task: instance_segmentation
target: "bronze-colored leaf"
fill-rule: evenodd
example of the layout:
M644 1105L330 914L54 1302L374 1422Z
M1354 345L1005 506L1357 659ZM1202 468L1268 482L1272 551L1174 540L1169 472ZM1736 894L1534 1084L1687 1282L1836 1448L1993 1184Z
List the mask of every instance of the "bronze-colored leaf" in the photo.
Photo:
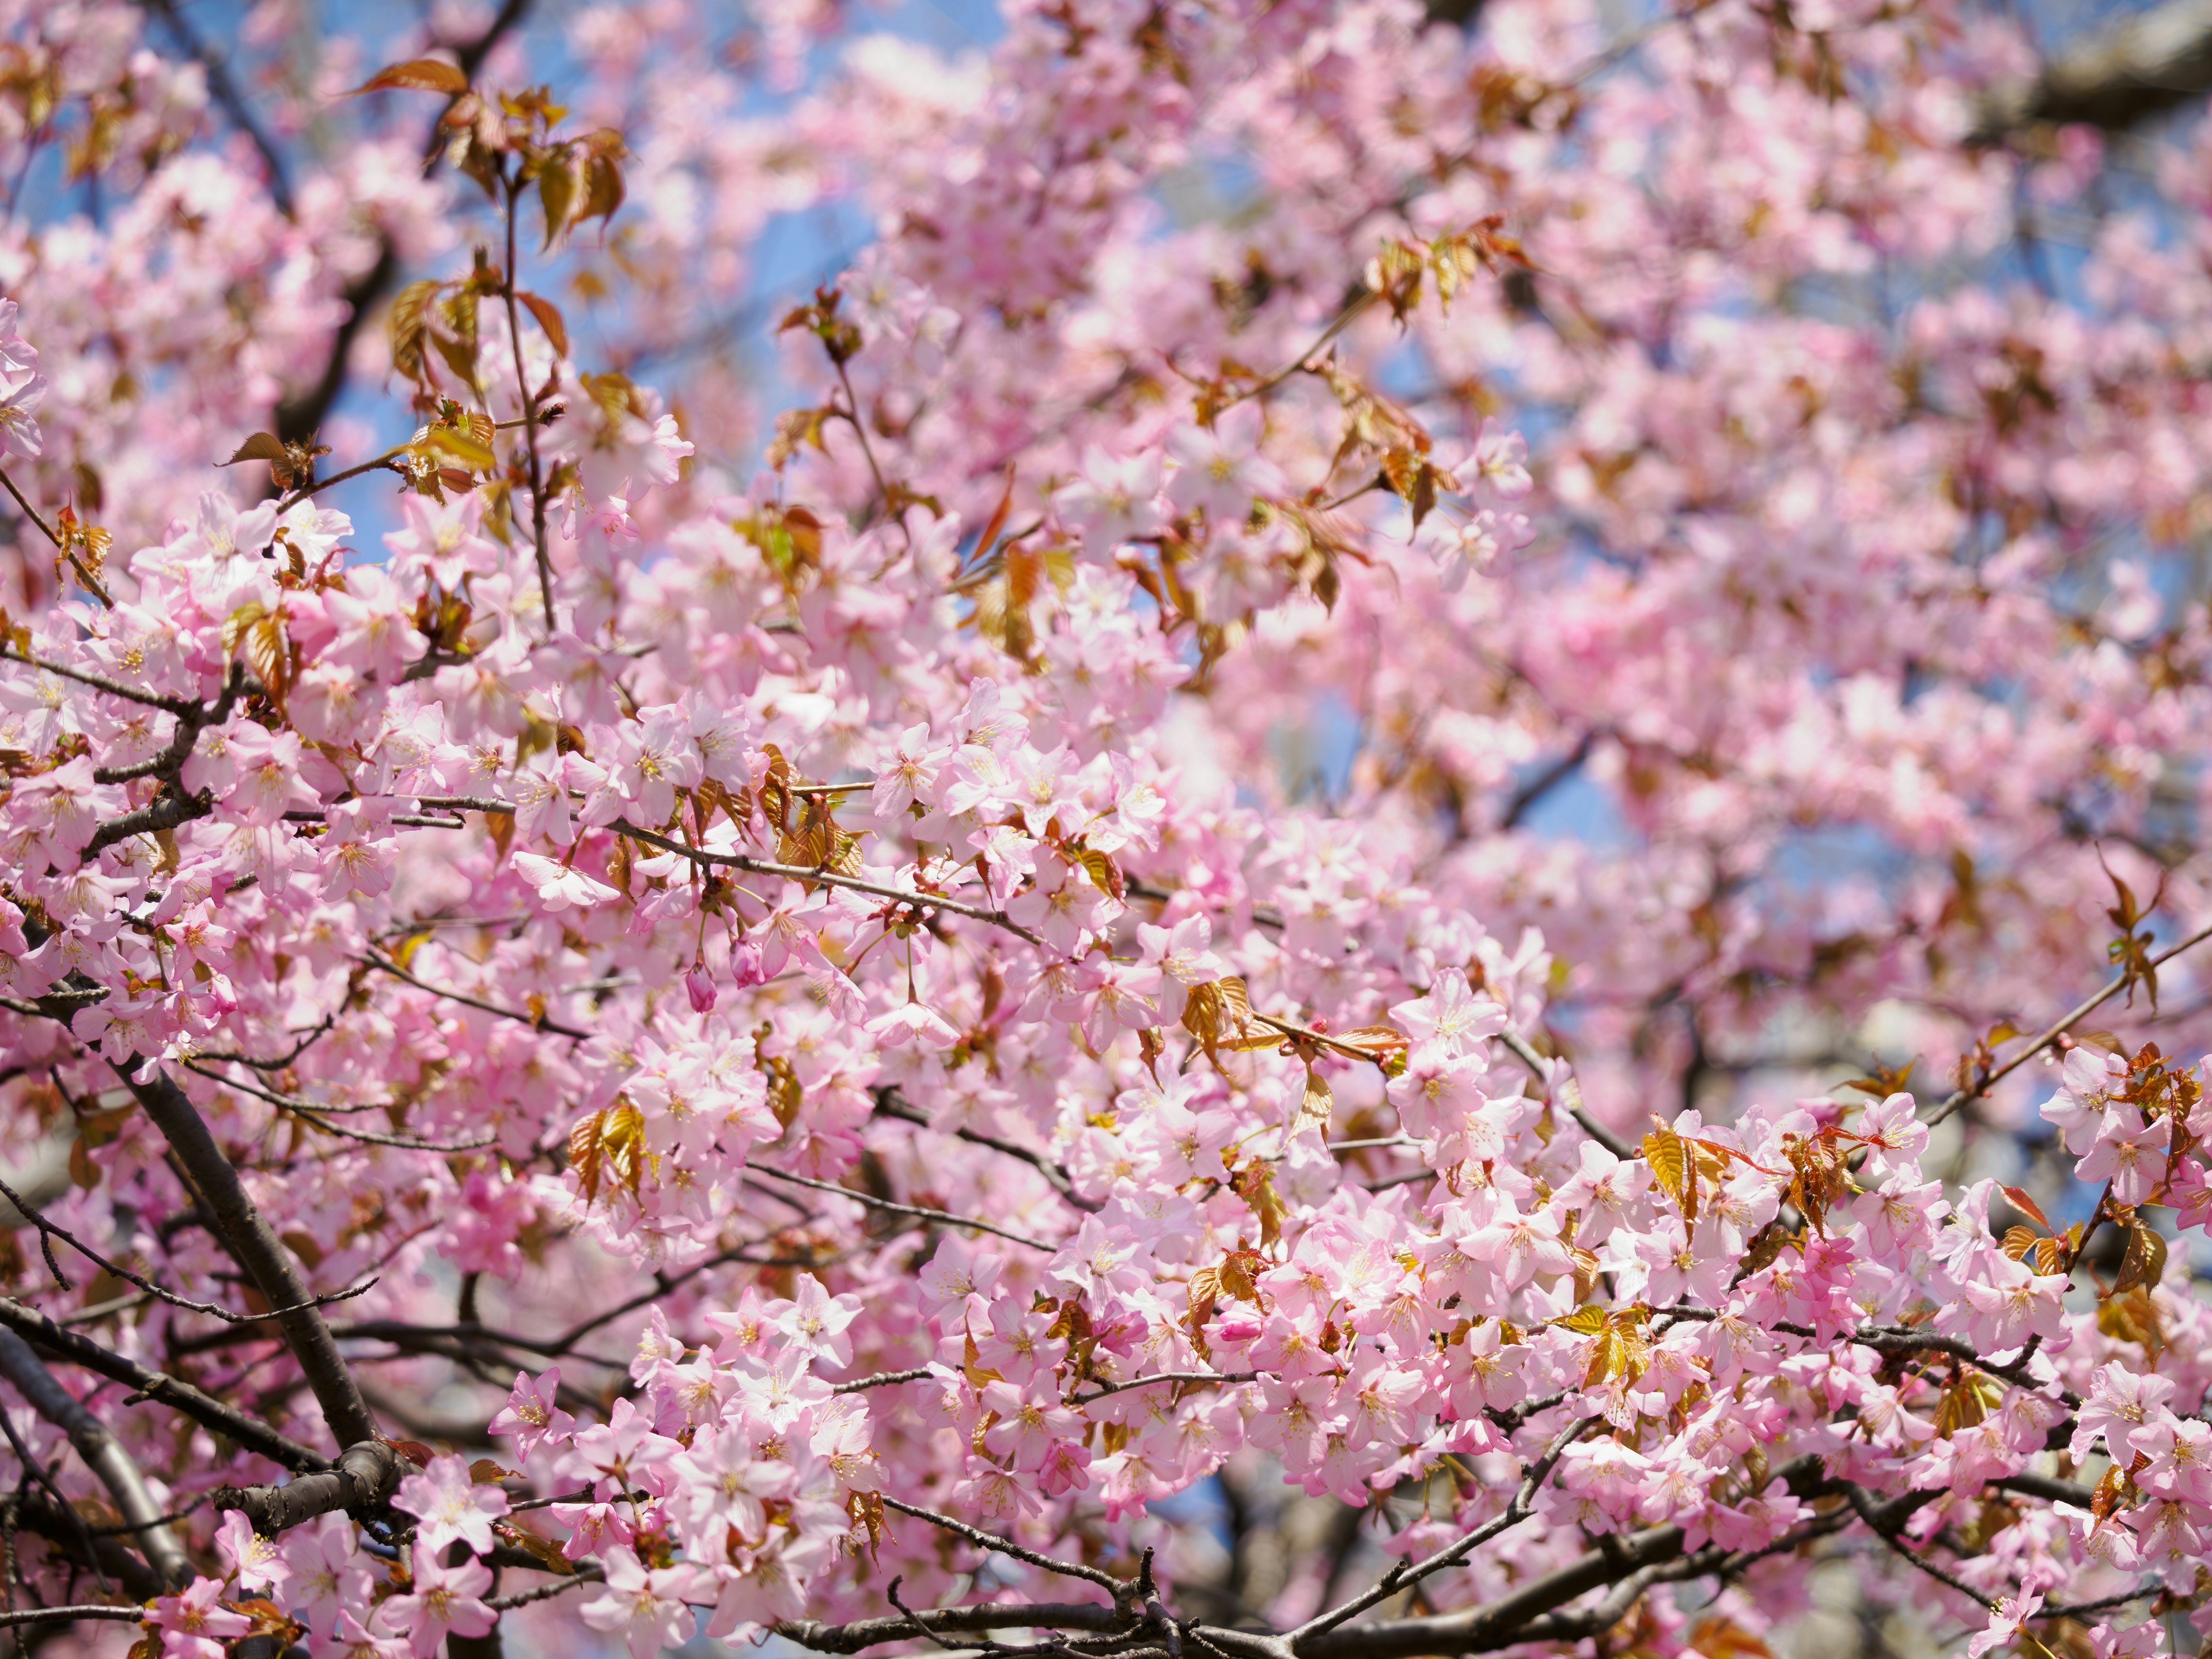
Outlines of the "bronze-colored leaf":
M227 466L247 460L261 460L281 465L289 465L289 458L283 441L274 434L264 431L258 431L248 437L228 459L217 465Z
M1938 1437L1948 1437L1960 1429L1976 1426L2002 1402L2003 1384L1978 1370L1964 1372L1945 1389L1938 1402L1935 1422Z
M1291 1131L1294 1135L1313 1127L1325 1127L1333 1116L1334 1105L1331 1085L1312 1067L1309 1066L1302 1100Z
M568 356L569 349L564 320L558 308L549 301L533 293L523 291L515 295L530 312L545 334L556 356L564 358Z
M575 205L578 179L573 165L565 155L549 156L538 173L538 181L540 203L545 223L544 246L550 250L567 226Z
M1682 1212L1686 1223L1695 1223L1698 1204L1695 1168L1692 1155L1682 1137L1663 1126L1646 1133L1640 1149L1658 1185Z
M568 1141L568 1159L570 1169L576 1173L587 1209L595 1199L599 1182L601 1166L601 1131L606 1114L602 1110L589 1115L574 1127Z
M434 280L426 279L406 284L394 298L386 319L393 372L418 384L423 378L428 307L441 284Z
M395 89L434 91L453 96L468 90L468 76L455 64L432 58L417 58L382 69L346 95L360 95L373 92Z
M2022 1189L2014 1186L2001 1186L1999 1190L2009 1203L2017 1210L2035 1222L2047 1231L2056 1231L2033 1199Z
M525 1551L538 1562L544 1571L563 1576L574 1576L576 1569L557 1546L513 1522L501 1521L495 1523L495 1529L501 1540Z
M2163 1329L2155 1308L2144 1287L2139 1286L2111 1296L2098 1304L2097 1324L2100 1334L2114 1340L2141 1345L2148 1356L2154 1356L2163 1346Z
M620 168L612 155L596 149L584 162L583 204L576 214L577 222L597 217L606 222L623 203L626 192Z
M428 336L429 342L458 380L465 386L473 390L477 385L477 349L474 341L449 338L442 335L433 333Z
M2126 1291L2140 1285L2147 1289L2155 1288L2160 1281L2168 1253L2166 1241L2154 1229L2139 1220L2131 1224L2128 1231L2128 1241L2113 1289L2117 1292Z

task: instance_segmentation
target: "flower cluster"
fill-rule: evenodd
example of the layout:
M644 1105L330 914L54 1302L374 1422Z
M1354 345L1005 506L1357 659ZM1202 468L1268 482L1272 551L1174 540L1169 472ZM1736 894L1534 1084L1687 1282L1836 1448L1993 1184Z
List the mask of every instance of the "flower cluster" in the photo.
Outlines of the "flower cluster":
M833 1654L1051 1628L1165 1652L1492 1650L1753 1654L1845 1562L1865 1613L1931 1606L1957 1645L2140 1659L2165 1618L2212 1627L2197 1566L2212 1540L2212 1367L2187 1257L2212 1216L2207 1008L2177 922L2203 909L2212 635L2194 556L2212 480L2201 369L2211 242L2197 137L2111 218L2094 140L1965 141L2026 62L2014 25L1953 6L1700 4L1616 41L1589 0L1492 0L1464 33L1398 0L1012 5L988 49L955 57L787 2L727 33L669 0L586 8L556 51L441 11L374 75L289 6L256 8L230 59L147 33L145 8L90 0L0 15L0 165L18 182L0 228L0 469L21 516L0 568L0 1132L16 1231L0 1237L15 1589L57 1607L92 1572L144 1605L147 1652L212 1659L245 1641L393 1659L519 1627L542 1647L769 1638ZM872 245L775 313L776 373L740 372L710 319L750 313L776 224L859 215ZM2033 274L2054 228L2083 244L2063 283ZM391 421L357 417L388 365Z

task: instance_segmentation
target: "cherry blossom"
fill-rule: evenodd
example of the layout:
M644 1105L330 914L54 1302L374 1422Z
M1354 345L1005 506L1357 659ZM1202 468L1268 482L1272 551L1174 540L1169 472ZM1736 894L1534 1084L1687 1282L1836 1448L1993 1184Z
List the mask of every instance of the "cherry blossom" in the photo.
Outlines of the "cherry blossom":
M434 8L376 38L311 8L260 6L217 49L165 9L97 0L7 18L0 275L0 1099L15 1233L0 1257L16 1603L64 1609L99 1583L164 1651L210 1659L237 1641L389 1657L492 1638L553 1654L756 1639L827 1654L1035 1642L1215 1655L1788 1651L1812 1602L1846 1584L1868 1631L1901 1608L1942 1648L2146 1656L2197 1597L2212 1508L2200 1231L2212 1223L2202 817L2208 708L2205 137L2185 119L2110 147L2082 125L2013 123L2037 58L2021 20L1988 8L1693 5L1622 21L1580 0L1489 0L1467 29L1401 1L1005 8L957 52L844 6ZM854 232L787 294L792 226Z

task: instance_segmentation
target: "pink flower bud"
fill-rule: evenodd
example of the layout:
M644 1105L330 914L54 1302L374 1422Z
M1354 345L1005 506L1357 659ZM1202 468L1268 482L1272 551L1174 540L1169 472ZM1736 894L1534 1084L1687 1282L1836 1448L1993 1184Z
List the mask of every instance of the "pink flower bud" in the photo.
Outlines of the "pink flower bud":
M738 943L732 951L732 972L734 981L740 989L763 984L768 978L762 948L753 939L746 938Z
M709 1012L714 1007L717 999L717 990L709 974L702 964L689 969L684 975L684 982L694 1012L703 1014Z

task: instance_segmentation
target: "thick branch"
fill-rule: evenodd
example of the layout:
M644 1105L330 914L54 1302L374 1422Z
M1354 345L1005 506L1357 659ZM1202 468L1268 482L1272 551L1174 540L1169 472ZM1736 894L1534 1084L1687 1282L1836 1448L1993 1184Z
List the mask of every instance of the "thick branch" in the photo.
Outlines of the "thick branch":
M202 66L208 88L232 123L251 142L267 170L270 198L287 220L295 216L295 206L283 157L262 127L228 71L224 56L199 37L177 9L173 0L140 0L146 8L161 18L179 46Z
M21 1529L43 1539L65 1559L122 1587L126 1593L141 1601L168 1589L137 1553L125 1547L119 1537L88 1528L82 1516L60 1504L44 1490L33 1486L15 1498L15 1522Z
M159 793L152 802L97 828L81 854L85 862L92 860L106 848L137 836L157 833L211 814L214 804L207 794L190 794L175 788Z
M61 1607L24 1608L0 1613L0 1627L11 1628L44 1623L94 1620L137 1621L143 1617L143 1609L137 1606L123 1606L95 1603Z
M134 1096L178 1156L228 1249L271 1305L281 1310L275 1317L337 1441L345 1446L377 1438L374 1420L323 1317L284 1247L259 1213L199 1113L173 1080L156 1069L148 1083L136 1080L142 1066L134 1060L118 1069Z
M397 1487L403 1470L400 1456L391 1445L377 1439L350 1445L342 1453L334 1469L303 1475L284 1485L219 1488L213 1500L218 1510L235 1510L245 1513L257 1533L270 1536L336 1510L358 1515L383 1503Z
M184 1382L138 1364L64 1328L45 1315L7 1298L0 1298L0 1324L55 1357L127 1385L138 1395L177 1411L248 1450L297 1472L317 1471L329 1467L326 1458Z
M1984 109L1979 136L1986 140L2035 123L2086 124L2112 131L2124 130L2212 91L2212 0L2168 0L2166 3L2130 17L2051 60L2036 80L2004 88L1990 98Z
M162 1507L155 1502L135 1461L102 1423L53 1376L25 1340L12 1331L0 1330L0 1371L40 1416L63 1431L83 1462L100 1480L137 1539L150 1566L168 1588L179 1588L191 1577L191 1568L179 1543L161 1519Z
M349 375L352 344L379 301L401 273L397 252L388 237L380 236L378 257L373 265L349 283L341 296L348 313L333 335L326 358L313 385L299 390L279 404L274 416L276 434L285 442L307 442L313 437L344 391ZM474 40L451 46L462 74L472 82L478 69L501 40L522 21L528 9L528 0L507 0L484 31ZM434 164L440 154L445 128L434 124L426 140L425 161Z

